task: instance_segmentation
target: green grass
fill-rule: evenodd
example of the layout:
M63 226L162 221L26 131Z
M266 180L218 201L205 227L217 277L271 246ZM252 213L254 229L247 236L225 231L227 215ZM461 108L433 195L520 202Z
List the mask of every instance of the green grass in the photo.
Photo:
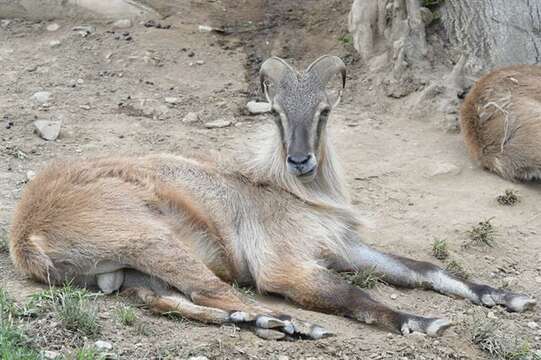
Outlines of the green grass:
M129 326L133 326L135 323L137 319L136 313L134 308L130 306L122 306L121 308L117 309L116 314L118 320L122 325Z
M63 358L66 360L99 360L106 359L106 355L100 354L98 350L92 347L84 347L74 351L74 352Z
M435 239L433 244L432 253L433 251L433 256L440 260L444 260L448 258L449 254L446 241L444 240L439 239Z
M500 205L509 206L513 206L519 202L520 202L520 199L517 192L513 190L509 189L507 189L504 194L499 195L496 199L497 201Z
M478 224L472 227L472 229L467 232L469 236L472 243L476 245L486 246L493 247L494 245L496 234L497 234L495 229L491 222L492 219L488 219L478 223Z
M8 238L7 233L4 229L0 229L0 253L6 253L9 251Z
M345 45L352 45L353 43L353 38L351 34L346 34L344 35L339 37L338 40L340 42Z
M17 310L13 302L8 297L4 289L0 288L0 359L5 360L33 360L39 358L39 354L31 347L30 342L17 320L16 316Z
M481 350L491 355L494 359L509 360L529 360L534 359L539 356L534 355L528 342L505 330L500 320L488 319L483 316L474 316L470 324L471 340Z
M469 274L463 267L460 263L454 260L452 260L447 264L446 269L448 272L457 277L461 279L467 280L469 278Z
M351 284L364 289L371 289L375 287L379 283L383 283L382 276L376 272L375 268L366 268L355 272L351 272L343 273L343 275Z
M91 294L85 290L74 287L69 284L59 288L53 288L33 295L29 307L31 308L36 307L38 312L49 311L54 311L61 322L66 329L88 336L93 336L99 333L100 329L97 314L97 307L95 303L95 295Z
M236 282L233 283L233 288L235 289L244 295L251 298L255 297L256 293L252 287L246 286L241 285Z

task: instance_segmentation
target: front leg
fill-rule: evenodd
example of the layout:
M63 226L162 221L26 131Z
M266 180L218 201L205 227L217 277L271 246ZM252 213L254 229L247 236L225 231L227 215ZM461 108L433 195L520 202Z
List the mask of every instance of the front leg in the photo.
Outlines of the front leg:
M457 296L468 299L475 303L487 306L502 305L509 311L520 312L533 308L536 303L535 299L523 294L519 294L464 280L457 277L431 263L413 260L408 258L383 253L364 245L358 245L351 248L350 259L344 261L338 266L340 270L349 271L371 268L384 276L385 281L395 285L412 288L427 288L448 295Z
M294 274L284 272L279 270L275 271L270 271L258 285L263 290L274 293L278 293L307 308L327 313L340 315L361 321L368 324L375 324L390 330L404 334L415 332L425 333L431 336L439 336L452 324L444 319L423 317L396 311L374 300L365 292L350 284L335 273L323 267L316 265L307 265L296 269Z

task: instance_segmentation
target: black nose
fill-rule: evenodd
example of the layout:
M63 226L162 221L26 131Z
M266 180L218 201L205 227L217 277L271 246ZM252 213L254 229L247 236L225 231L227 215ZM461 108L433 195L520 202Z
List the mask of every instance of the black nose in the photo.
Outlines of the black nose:
M291 164L291 165L298 166L306 164L310 160L311 156L309 155L293 155L287 157L287 162Z

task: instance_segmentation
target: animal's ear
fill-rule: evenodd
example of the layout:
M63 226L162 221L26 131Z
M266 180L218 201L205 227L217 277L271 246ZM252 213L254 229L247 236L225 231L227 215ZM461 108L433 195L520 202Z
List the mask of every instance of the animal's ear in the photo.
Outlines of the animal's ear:
M296 72L286 61L278 57L271 57L262 64L259 77L261 89L270 104L272 104L279 88L281 83L285 81L291 81L295 76Z
M343 61L338 56L324 55L319 58L309 65L305 72L314 74L318 79L322 88L328 96L329 103L334 107L338 105L341 99L346 83L346 67ZM340 77L340 84L335 84L333 81L339 73Z

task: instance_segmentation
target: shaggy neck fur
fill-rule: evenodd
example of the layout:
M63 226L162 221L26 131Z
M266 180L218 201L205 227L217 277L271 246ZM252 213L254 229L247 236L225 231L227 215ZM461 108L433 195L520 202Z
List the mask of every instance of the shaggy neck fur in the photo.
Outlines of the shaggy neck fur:
M241 172L254 181L260 183L266 183L274 185L293 194L308 203L319 206L344 209L350 206L349 196L344 183L344 178L332 145L327 137L327 130L322 130L317 173L312 181L303 182L288 172L286 164L286 153L277 128L273 125L272 130L267 127L261 130L258 137L253 142L244 161Z

